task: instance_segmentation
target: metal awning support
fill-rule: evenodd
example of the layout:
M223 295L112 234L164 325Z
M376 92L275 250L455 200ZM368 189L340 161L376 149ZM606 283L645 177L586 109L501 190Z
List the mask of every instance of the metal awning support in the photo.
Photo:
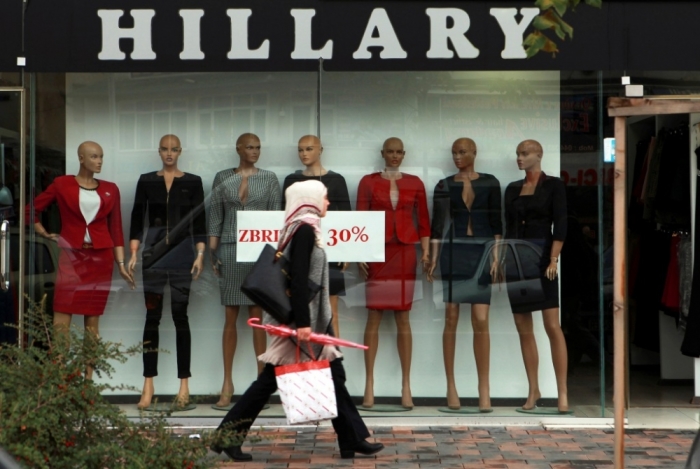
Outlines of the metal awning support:
M624 434L626 398L627 323L628 307L627 272L627 244L626 137L627 118L633 116L649 116L669 114L681 114L700 113L700 96L694 95L684 96L660 96L640 98L608 98L608 115L615 118L615 140L616 144L615 159L614 208L614 301L613 314L614 342L614 469L624 469Z

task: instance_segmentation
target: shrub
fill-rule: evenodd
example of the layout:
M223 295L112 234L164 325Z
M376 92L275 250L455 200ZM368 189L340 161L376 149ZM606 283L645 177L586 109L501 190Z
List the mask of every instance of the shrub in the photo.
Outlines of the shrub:
M41 305L31 304L25 320L25 332L30 339L28 346L23 349L16 346L0 346L0 445L26 467L39 468L136 468L189 469L213 467L214 461L206 456L215 433L204 434L200 440L177 436L168 425L165 414L156 414L132 421L102 396L105 391L134 390L126 386L112 384L113 361L124 362L131 356L142 354L141 346L126 347L120 344L103 341L91 333L73 328L63 333L53 333L51 319L44 314ZM110 378L105 384L84 379L87 366L93 367L95 375ZM241 444L238 435L226 435L225 444Z

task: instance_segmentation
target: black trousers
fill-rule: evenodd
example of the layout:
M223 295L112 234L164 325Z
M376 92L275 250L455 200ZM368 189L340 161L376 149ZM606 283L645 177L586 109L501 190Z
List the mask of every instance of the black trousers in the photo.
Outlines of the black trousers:
M358 443L369 437L370 435L345 386L346 376L342 363L342 359L335 359L330 365L336 395L338 416L331 421L337 437L340 450L351 449ZM224 418L219 427L246 434L270 397L277 389L274 365L267 364L257 379L245 392Z
M191 377L190 367L191 359L191 335L188 321L187 312L192 275L188 270L156 271L145 269L143 273L144 294L147 312L143 336L144 348L143 358L144 372L144 377L152 377L157 376L159 337L159 326L163 311L163 297L165 285L169 282L171 294L171 310L176 332L176 352L178 372L178 378L183 379Z

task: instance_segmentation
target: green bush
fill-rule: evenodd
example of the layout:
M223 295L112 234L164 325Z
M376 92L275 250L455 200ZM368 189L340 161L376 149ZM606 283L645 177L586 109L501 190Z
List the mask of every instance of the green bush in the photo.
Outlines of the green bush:
M16 346L0 346L0 445L27 468L93 468L98 469L109 468L188 469L212 467L216 462L207 456L208 448L216 434L203 434L201 440L175 434L166 421L167 414L157 414L130 421L116 405L109 403L102 395L105 391L134 390L126 386L111 384L113 369L109 362L124 362L131 356L141 356L142 346L126 347L120 344L103 341L91 333L74 328L64 333L53 333L51 318L47 318L38 305L32 305L25 319L25 332L31 343L23 349ZM95 375L109 378L106 383L98 383L84 378L87 366L92 366ZM238 435L225 435L224 445L240 443Z

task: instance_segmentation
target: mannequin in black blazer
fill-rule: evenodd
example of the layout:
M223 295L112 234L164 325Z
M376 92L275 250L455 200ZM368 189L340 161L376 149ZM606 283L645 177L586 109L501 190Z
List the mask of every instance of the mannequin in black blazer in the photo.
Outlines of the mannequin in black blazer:
M506 227L505 239L522 239L540 246L542 253L537 267L541 274L543 299L533 303L524 304L514 301L509 290L513 314L520 341L529 387L528 397L523 409L528 410L535 408L540 395L538 380L538 368L539 360L533 328L532 312L542 310L545 330L549 339L558 391L558 408L560 412L568 412L567 381L567 349L565 339L560 325L558 289L558 260L566 234L566 195L564 183L558 178L545 175L541 168L542 146L536 140L525 140L518 145L516 153L518 168L525 171L525 178L508 184L504 196ZM506 268L506 280L510 276Z

